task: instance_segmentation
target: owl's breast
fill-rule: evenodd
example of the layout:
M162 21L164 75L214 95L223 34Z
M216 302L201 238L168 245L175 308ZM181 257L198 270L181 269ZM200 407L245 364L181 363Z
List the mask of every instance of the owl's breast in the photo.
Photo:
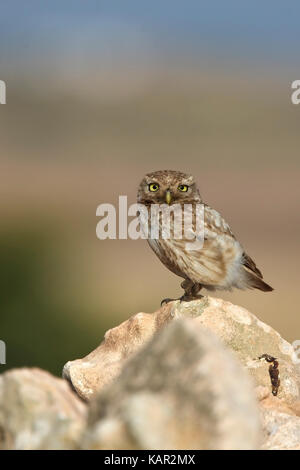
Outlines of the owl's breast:
M183 269L182 269L186 263L182 263L182 254L180 249L178 250L175 246L175 240L170 239L166 240L162 239L152 239L150 237L147 241L152 249L161 261L170 271L179 276L185 278L188 276Z

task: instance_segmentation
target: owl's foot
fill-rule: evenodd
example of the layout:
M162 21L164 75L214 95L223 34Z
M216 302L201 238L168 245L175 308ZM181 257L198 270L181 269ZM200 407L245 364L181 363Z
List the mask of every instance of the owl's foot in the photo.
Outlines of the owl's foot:
M192 300L201 299L202 297L201 295L197 295L201 289L202 288L201 284L188 280L184 280L181 284L181 287L184 289L185 293L181 297L176 299L172 298L166 298L161 301L161 306L162 306L172 301L178 301L183 302L183 301L187 302Z
M179 298L173 299L175 298L166 298L161 301L161 306L168 304L169 302L176 301L180 301L180 302L184 301L188 301L193 299L193 298L189 296L184 295Z
M181 300L179 299L166 298L162 300L160 305L163 306L163 305L168 303L172 301Z
M198 300L204 297L201 295L185 295L185 294L179 299L181 304L181 302L189 302L194 300Z
M161 302L161 306L168 304L170 302L174 301L187 302L200 299L204 296L200 295L188 295L184 294L179 298L176 299L172 298L167 298L162 300Z
M181 287L185 290L184 294L180 299L181 301L185 301L190 300L197 298L197 294L198 294L202 287L202 285L198 283L194 283L193 281L186 279L181 283Z

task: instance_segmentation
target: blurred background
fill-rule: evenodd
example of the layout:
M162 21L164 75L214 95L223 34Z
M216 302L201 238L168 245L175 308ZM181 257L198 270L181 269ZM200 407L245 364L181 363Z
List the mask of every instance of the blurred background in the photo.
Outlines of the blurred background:
M103 202L117 203L119 195L128 195L130 203L135 201L137 187L144 173L159 169L173 169L194 173L204 200L222 213L275 290L267 294L256 291L226 293L217 295L244 306L275 328L289 341L300 339L299 296L299 179L300 107L291 104L291 82L299 78L299 1L288 2L190 1L67 1L11 0L0 4L0 78L7 84L7 104L0 106L1 169L0 174L0 338L7 343L7 368L18 366L39 366L59 375L65 362L85 355L99 344L105 331L139 311L154 312L162 298L180 295L180 280L164 267L143 240L100 241L96 237L96 207Z

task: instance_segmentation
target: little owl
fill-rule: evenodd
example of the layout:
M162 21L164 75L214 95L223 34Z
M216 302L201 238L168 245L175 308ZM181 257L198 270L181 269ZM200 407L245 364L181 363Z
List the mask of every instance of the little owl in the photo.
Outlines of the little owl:
M190 208L192 214L192 229L195 233L196 221L196 206L200 204L203 209L203 222L202 241L201 245L191 245L191 241L184 231L180 238L175 236L175 230L171 231L174 223L175 214L171 220L171 229L169 237L162 237L164 219L160 213L158 218L159 236L154 238L148 235L147 239L150 246L165 266L174 273L184 279L181 285L184 290L184 295L179 299L187 301L196 298L201 288L212 290L220 289L229 290L234 287L242 289L249 288L254 288L264 291L270 291L274 289L264 282L262 274L252 259L247 255L242 246L233 234L229 226L218 212L203 202L193 177L179 171L164 170L146 174L141 183L138 190L138 203L145 207L149 216L147 220L141 216L141 224L144 232L146 223L150 235L153 222L150 216L154 204L163 207L175 206L183 210L186 206ZM173 299L163 299L167 302Z

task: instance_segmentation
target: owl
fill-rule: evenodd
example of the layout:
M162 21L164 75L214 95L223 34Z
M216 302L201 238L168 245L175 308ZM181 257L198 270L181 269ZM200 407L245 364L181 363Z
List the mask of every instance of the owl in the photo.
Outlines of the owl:
M138 190L137 201L147 212L148 218L141 217L142 230L150 235L155 223L159 226L159 236L155 237L147 236L147 241L152 249L164 265L175 274L184 279L180 286L185 290L180 301L187 301L202 296L198 293L203 288L213 291L218 289L223 290L254 288L265 292L274 290L264 280L261 272L231 231L229 226L218 212L203 202L193 177L179 171L163 170L146 174L141 182ZM175 230L170 230L170 237L162 237L164 229L164 220L161 216L153 222L151 215L154 205L161 207L174 207L183 209L187 207L192 208L191 222L197 238L195 213L197 206L203 207L202 243L193 245L184 233L181 237L175 237ZM175 219L174 215L169 225L174 224ZM167 302L174 299L164 299L162 303Z

